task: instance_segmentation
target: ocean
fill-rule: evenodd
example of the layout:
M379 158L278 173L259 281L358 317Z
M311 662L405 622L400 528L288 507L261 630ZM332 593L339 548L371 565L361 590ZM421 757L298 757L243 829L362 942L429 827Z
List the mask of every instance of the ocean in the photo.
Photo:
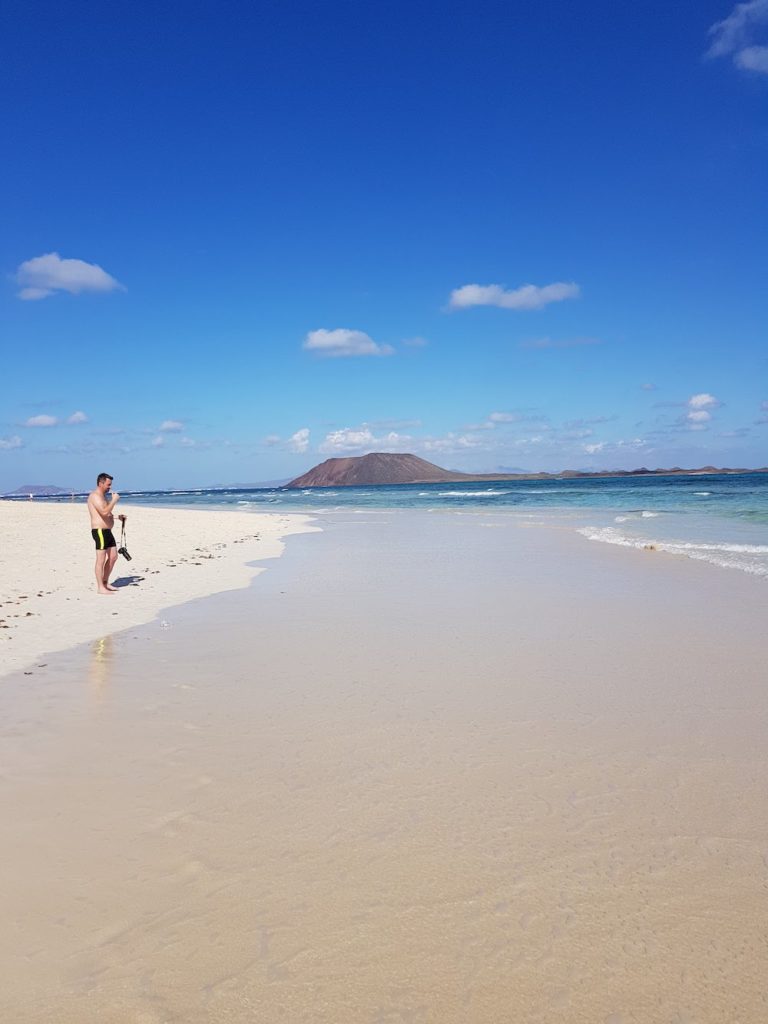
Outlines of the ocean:
M342 511L364 514L374 512L395 514L412 510L446 511L451 513L514 516L531 525L560 525L574 530L591 542L641 548L650 547L669 554L708 562L722 569L737 570L768 578L768 472L733 475L711 474L575 479L523 480L287 490L279 488L229 489L197 489L166 491L120 492L133 505L148 504L160 506L233 508L241 510L310 512L320 517ZM34 500L69 501L69 495Z

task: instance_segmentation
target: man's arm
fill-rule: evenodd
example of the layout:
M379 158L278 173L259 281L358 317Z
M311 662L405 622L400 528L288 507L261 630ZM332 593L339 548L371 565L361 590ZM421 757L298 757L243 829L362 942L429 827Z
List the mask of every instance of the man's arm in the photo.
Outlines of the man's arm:
M108 503L106 499L102 499L101 511L105 514L110 514L117 503L120 499L120 494L114 493Z

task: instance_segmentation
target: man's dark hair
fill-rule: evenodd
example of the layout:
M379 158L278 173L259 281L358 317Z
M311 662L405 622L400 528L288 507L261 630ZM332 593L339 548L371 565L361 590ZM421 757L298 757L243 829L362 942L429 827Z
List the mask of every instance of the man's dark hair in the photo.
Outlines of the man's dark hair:
M107 480L112 481L114 477L110 474L106 473L100 473L97 478L97 485Z

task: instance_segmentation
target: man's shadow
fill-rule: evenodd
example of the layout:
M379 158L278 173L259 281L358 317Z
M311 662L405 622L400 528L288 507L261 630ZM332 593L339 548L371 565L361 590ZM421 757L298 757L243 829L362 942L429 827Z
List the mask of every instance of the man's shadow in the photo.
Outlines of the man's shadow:
M131 586L138 586L146 577L139 575L130 575L128 576L124 576L110 581L111 585L117 588L121 588Z

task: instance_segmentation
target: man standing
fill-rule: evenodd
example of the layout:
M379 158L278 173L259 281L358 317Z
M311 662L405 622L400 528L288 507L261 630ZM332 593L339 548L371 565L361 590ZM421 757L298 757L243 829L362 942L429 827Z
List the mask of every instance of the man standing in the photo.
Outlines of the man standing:
M98 593L106 595L116 592L117 588L110 586L108 581L117 559L116 542L112 532L114 521L113 509L119 500L119 494L113 493L108 501L107 494L114 478L107 473L100 473L97 478L97 487L89 494L87 503L90 517L92 536L95 542L96 552L95 573ZM117 516L123 522L127 519L125 515Z

